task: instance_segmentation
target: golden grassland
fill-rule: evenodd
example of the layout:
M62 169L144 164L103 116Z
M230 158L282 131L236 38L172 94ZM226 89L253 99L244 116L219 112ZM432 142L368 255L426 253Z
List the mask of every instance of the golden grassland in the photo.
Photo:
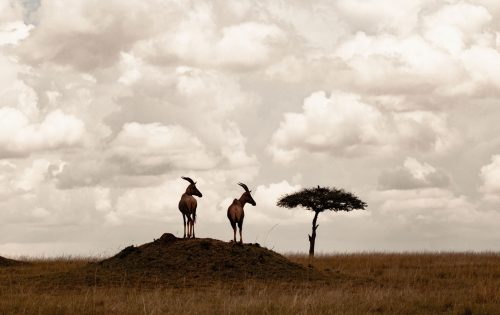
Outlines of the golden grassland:
M28 263L21 265L0 267L0 314L406 314L500 314L500 253L419 253L393 254L368 253L364 254L319 255L310 263L326 277L320 281L238 281L227 283L219 281L205 281L196 285L148 283L116 285L82 284L71 283L71 277L66 283L46 281L53 275L60 275L85 266L99 258L79 258L65 257L53 259L22 259ZM306 255L286 255L291 260L308 267L310 261Z

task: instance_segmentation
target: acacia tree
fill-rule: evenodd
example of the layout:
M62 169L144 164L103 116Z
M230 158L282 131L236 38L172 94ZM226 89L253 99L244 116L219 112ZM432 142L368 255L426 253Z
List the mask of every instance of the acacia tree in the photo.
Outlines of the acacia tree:
M310 244L309 253L310 257L314 256L314 252L316 235L316 231L319 225L317 223L318 217L320 213L326 210L335 211L346 211L348 212L357 209L364 210L367 204L351 193L341 189L317 186L316 188L306 188L294 193L282 196L277 203L278 207L293 208L300 206L315 213L312 223L312 231L311 235L308 235Z

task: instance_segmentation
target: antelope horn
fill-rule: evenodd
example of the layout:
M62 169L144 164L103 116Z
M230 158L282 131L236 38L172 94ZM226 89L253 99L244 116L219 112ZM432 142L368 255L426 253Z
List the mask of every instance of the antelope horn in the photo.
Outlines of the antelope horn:
M240 182L240 183L237 184L239 185L243 188L245 188L243 189L247 192L250 192L247 186L244 184Z
M181 178L191 183L192 184L196 184L191 178L182 176Z

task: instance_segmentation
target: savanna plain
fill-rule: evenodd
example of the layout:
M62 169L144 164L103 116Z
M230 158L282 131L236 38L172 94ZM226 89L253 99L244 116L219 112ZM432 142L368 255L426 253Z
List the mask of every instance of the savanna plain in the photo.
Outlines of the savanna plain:
M103 258L64 257L47 259L23 258L16 261L0 260L0 314L458 314L462 315L481 314L500 314L500 253L363 253L354 254L317 255L312 261L306 255L292 254L284 255L286 259L315 275L311 277L266 278L250 277L243 273L240 277L211 277L210 271L192 277L188 273L160 278L155 276L155 271L138 275L124 269L119 272L102 272L96 267ZM244 245L235 249L236 256L245 251L253 255L253 245ZM134 266L148 269L147 262L135 259ZM206 241L200 245L204 250L219 245ZM254 248L261 261L266 261L267 254L257 253L258 247ZM140 249L133 248L122 253L122 257ZM142 250L158 251L156 247L150 247ZM228 264L225 268L238 268Z

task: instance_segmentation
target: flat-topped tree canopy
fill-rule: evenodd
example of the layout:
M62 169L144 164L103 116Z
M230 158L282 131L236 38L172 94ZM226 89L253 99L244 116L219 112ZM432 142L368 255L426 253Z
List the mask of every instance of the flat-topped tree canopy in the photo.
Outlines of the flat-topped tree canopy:
M344 211L348 212L357 209L364 210L367 205L366 203L362 201L355 195L342 189L338 189L334 187L322 187L318 186L315 188L305 188L297 192L283 196L278 200L277 205L280 207L290 208L301 207L314 212L314 217L312 223L312 232L309 236L310 247L309 252L310 257L314 257L314 251L316 235L316 231L319 225L317 223L318 217L320 213L326 210L335 211Z
M316 212L322 212L326 210L335 211L351 211L357 209L363 210L366 208L367 204L361 200L355 195L342 189L338 189L334 187L322 187L318 186L314 188L305 188L297 192L282 196L278 201L277 205L281 207L290 208L294 208L300 206L308 210Z

